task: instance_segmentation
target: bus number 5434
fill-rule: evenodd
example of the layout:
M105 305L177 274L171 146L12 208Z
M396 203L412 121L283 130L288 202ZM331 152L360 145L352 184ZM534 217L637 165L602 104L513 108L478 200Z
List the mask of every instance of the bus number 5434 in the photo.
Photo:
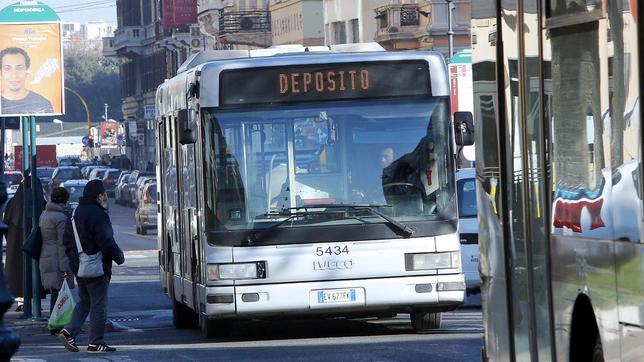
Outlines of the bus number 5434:
M325 249L325 248L321 247L317 247L316 250L316 255L319 256L323 256L324 254L331 255L341 255L342 253L347 254L349 253L348 246L345 245L344 247L340 246L330 246Z

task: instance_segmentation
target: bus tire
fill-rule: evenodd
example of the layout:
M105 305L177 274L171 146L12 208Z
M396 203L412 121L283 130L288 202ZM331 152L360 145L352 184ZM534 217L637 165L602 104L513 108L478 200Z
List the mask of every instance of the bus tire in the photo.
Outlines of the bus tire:
M411 322L413 329L417 332L421 332L439 329L441 328L442 318L442 312L432 312L426 309L417 309L413 310L410 316Z
M172 318L172 323L176 329L184 329L193 328L197 326L197 314L188 307L181 303L173 299Z
M204 314L200 314L201 333L203 338L209 338L226 337L231 335L233 321L231 320L219 319L215 320L207 318Z

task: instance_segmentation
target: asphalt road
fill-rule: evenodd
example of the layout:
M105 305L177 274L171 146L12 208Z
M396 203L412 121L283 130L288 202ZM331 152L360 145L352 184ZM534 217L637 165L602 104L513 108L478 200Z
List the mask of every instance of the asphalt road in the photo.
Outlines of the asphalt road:
M86 335L79 336L78 342L82 352L76 353L67 352L52 335L44 334L23 337L20 349L14 356L14 361L92 361L96 360L127 361L383 361L479 361L482 344L482 325L480 309L465 309L443 314L443 329L434 333L417 334L412 330L408 315L399 315L393 319L333 320L308 319L271 321L254 321L235 324L232 336L222 339L203 339L198 330L177 330L172 327L170 303L159 284L156 245L156 235L136 236L132 209L111 204L110 212L117 240L126 253L126 264L116 267L110 288L108 317L113 326L106 335L106 341L119 350L110 354L89 354L84 351Z

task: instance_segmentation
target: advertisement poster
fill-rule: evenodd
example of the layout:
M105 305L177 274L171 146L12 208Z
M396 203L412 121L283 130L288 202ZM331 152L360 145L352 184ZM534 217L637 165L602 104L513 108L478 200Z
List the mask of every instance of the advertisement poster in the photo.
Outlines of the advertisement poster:
M60 23L0 23L0 75L1 89L0 116L49 115L60 115L64 113L63 85L63 62L61 44L61 32Z
M118 126L118 122L100 122L101 140L101 147L117 147Z

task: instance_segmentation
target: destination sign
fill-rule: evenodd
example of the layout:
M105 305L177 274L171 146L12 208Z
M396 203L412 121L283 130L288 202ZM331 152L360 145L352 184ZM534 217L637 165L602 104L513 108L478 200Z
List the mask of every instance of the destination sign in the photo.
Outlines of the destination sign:
M227 106L258 104L309 102L340 100L411 97L426 97L431 95L429 69L426 61L396 61L394 62L385 62L322 64L231 70L222 72L220 76L220 105Z

